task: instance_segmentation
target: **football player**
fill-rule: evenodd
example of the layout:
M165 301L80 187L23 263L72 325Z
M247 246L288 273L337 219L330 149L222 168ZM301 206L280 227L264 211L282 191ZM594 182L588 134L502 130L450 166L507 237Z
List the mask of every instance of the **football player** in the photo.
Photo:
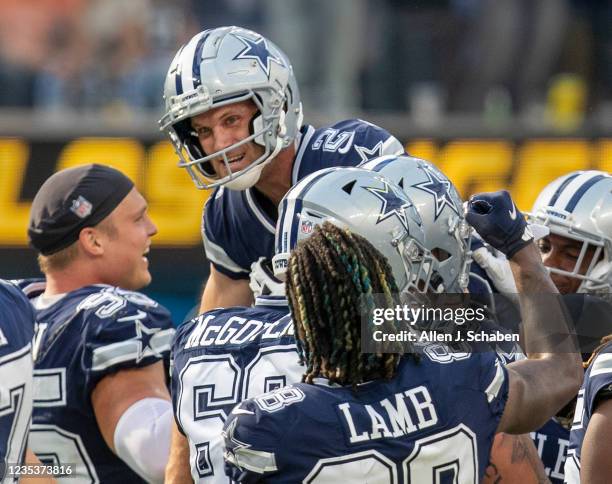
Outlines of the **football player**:
M541 256L559 292L563 294L576 324L583 356L587 360L600 339L610 327L610 316L612 309L608 303L612 278L611 252L612 228L605 217L612 209L612 198L609 193L609 188L612 184L609 173L590 170L573 172L558 178L545 187L536 200L529 216L530 221L548 227L550 234L538 241ZM579 468L579 457L572 457L573 463L566 463L574 405L570 404L543 427L532 433L532 437L544 462L547 475L553 483L564 483L564 466ZM473 256L486 269L488 274L502 292L513 291L508 281L509 269L506 260L493 258L484 248ZM576 443L568 455L575 455Z
M210 274L202 298L201 311L222 307L251 304L253 296L249 286L250 265L261 257L272 257L278 204L291 186L310 173L331 166L353 166L379 155L404 153L403 145L385 130L359 119L349 119L321 129L302 124L302 106L298 87L290 61L274 43L257 33L238 27L221 27L200 32L179 50L169 68L164 87L165 113L159 123L171 140L180 159L179 165L186 169L198 188L215 188L205 207L202 234L207 258L210 262Z
M268 295L259 297L255 308L234 308L207 312L178 329L173 346L173 397L176 419L189 441L190 466L193 479L197 482L228 482L223 472L221 428L232 407L245 398L265 392L265 385L275 385L299 382L305 369L298 362L292 323L289 317L281 319L288 311L285 300L283 310L268 308L272 297L284 296L284 285L271 273L271 269L260 259L251 272L251 287L254 293ZM447 259L444 268L436 273L436 288L440 290L455 291L459 273L466 270L465 240L461 240L443 230L432 243L453 253L454 257ZM183 436L176 431L171 449L178 454L171 457L167 475L169 483L178 480L177 473L170 472L170 466L187 467L179 450ZM249 392L228 394L228 384L235 379ZM421 205L424 210L437 210L432 200L424 199ZM311 179L315 179L323 172L317 172L304 179L299 185L309 184ZM313 226L306 223L301 232L301 237L308 237L312 232L307 229ZM277 234L277 247L286 234L280 230ZM207 383L206 398L200 389L203 381ZM380 200L374 196L369 202L375 208ZM284 218L287 205L283 203L279 217ZM228 373L233 380L217 385L213 382L226 380ZM239 335L229 339L229 335L237 331ZM249 338L240 336L245 330ZM373 177L371 173L365 172L366 177ZM280 325L282 329L269 329ZM228 371L231 362L233 373ZM445 213L445 220L451 216Z
M506 370L493 352L464 354L453 357L441 347L418 366L412 359L386 354L361 354L359 307L367 306L372 293L421 292L431 278L437 264L424 245L420 218L403 190L378 175L357 169L325 170L317 179L305 180L292 189L283 202L274 267L288 265L287 282L299 345L307 367L305 379L314 385L297 384L248 401L236 407L225 424L226 460L231 478L243 482L267 481L274 482L361 482L379 479L404 482L408 473L414 483L431 478L433 467L440 477L472 482L483 475L495 430L522 433L535 427L555 410L579 386L579 359L572 353L553 354L549 345L533 356L538 360L510 364ZM471 202L472 223L515 262L519 286L526 292L536 287L554 292L530 237L525 236L525 220L510 221L505 213L509 203L502 195L484 196ZM343 227L358 226L390 262L390 270L368 243L329 225L299 245L291 259L283 255L301 238L328 219ZM525 324L528 337L542 338L536 323L544 311L526 298L531 317ZM552 303L544 312L554 311L557 324L564 322L559 306ZM562 366L564 374L552 384L545 376L551 377ZM506 237L495 238L503 226ZM557 330L568 333L562 323Z
M34 310L18 288L6 281L0 280L0 482L12 482L12 478L18 479L15 475L8 475L7 465L18 466L24 462L32 411L33 383L32 343L34 332Z
M33 200L28 231L31 244L39 253L39 264L45 276L45 281L22 281L21 286L36 310L37 328L34 351L36 388L30 446L42 462L73 466L63 477L69 482L162 482L169 449L172 409L165 376L171 342L174 332L169 312L156 302L135 291L150 283L147 254L156 228L147 213L147 203L128 178L115 169L100 165L87 165L58 172L45 181Z
M550 235L538 242L543 261L549 269L552 279L562 294L581 294L581 317L576 324L578 334L583 337L582 350L585 356L593 351L592 342L610 331L612 279L612 178L609 173L591 170L572 172L553 181L540 193L534 205L531 217L549 227ZM552 477L571 483L586 482L605 482L610 474L610 454L599 442L600 435L612 427L612 412L608 403L609 393L607 388L612 382L612 366L607 364L610 346L598 349L593 355L576 403L571 433L567 429L572 419L572 409L539 431L537 437L543 440L544 460L548 449L550 453L550 466L555 465ZM563 476L563 463L565 459L565 476ZM554 444L547 446L546 439Z
M194 482L227 483L223 461L223 440L221 434L223 423L234 406L243 400L300 380L303 370L296 350L293 326L284 297L258 296L254 307L221 308L204 313L179 327L173 344L172 395L178 430L189 439L189 466ZM167 483L173 481L182 469L169 470ZM172 465L181 465L180 456L171 459ZM173 442L173 449L179 446L180 442Z
M463 202L453 183L434 165L424 160L405 155L380 157L360 165L361 168L368 169L382 174L401 187L415 205L423 221L423 226L426 238L426 244L438 261L437 270L431 281L432 290L438 292L460 293L465 291L470 281L470 259L468 255L470 246L470 231L463 215ZM483 482L497 482L501 478L506 482L524 483L533 480L538 481L544 473L544 468L532 441L528 435L509 435L500 433L495 438L490 464ZM492 345L506 363L525 358L518 343L503 342ZM496 331L502 328L497 325L492 325Z
M584 382L578 394L575 411L569 438L569 448L565 465L565 481L569 484L590 483L604 483L609 482L612 471L610 448L606 445L612 425L612 336L603 339L603 345L595 351L591 360L587 362L587 369L584 376Z
M609 213L612 209L612 195L609 190L612 185L612 178L609 173L593 170L572 172L555 180L545 187L536 200L532 209L531 218L549 227L550 235L540 240L539 245L544 264L548 267L553 281L561 294L585 293L610 297L612 282L612 254L610 250L610 241L612 237L612 225L609 221Z

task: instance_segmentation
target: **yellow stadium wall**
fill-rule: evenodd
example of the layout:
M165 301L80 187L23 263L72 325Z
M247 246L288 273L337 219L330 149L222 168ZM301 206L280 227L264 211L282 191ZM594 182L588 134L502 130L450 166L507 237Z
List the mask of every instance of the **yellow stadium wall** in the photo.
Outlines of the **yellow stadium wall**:
M76 165L95 162L115 166L132 178L149 202L151 215L160 230L153 243L158 247L192 247L200 245L201 209L210 192L196 190L186 171L176 168L176 156L168 142L139 140L134 138L90 138L84 137L59 142L41 141L30 141L20 138L0 138L0 247L22 247L26 245L26 226L31 199L42 182L55 171ZM489 191L505 188L510 190L521 210L529 210L537 194L548 182L569 171L581 169L598 169L612 172L612 139L527 139L519 140L470 138L445 140L413 139L406 142L406 149L411 154L434 162L457 186L464 198L478 191Z

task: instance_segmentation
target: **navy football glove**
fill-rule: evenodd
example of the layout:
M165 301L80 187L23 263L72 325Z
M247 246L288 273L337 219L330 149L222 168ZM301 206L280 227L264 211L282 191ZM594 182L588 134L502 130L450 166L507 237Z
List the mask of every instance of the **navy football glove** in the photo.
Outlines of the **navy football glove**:
M512 258L515 253L532 242L534 237L523 215L517 208L506 189L498 192L484 193L473 195L467 203L466 220L475 229L485 242L505 254L508 259Z

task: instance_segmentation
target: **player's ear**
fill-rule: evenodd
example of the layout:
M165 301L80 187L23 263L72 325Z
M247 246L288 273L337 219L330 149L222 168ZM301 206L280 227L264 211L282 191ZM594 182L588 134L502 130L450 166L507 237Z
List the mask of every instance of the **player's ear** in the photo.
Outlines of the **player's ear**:
M104 242L103 240L104 236L103 232L93 227L86 227L79 232L79 242L81 247L86 254L93 256L98 256L104 254Z

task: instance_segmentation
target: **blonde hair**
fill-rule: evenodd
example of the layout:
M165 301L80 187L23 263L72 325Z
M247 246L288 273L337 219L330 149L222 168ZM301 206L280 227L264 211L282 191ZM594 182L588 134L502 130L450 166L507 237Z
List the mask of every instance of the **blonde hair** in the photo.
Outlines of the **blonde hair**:
M78 244L78 240L67 247L57 252L48 255L38 254L37 260L40 269L43 274L46 274L50 272L65 270L78 257L79 251ZM95 226L93 227L105 233L111 238L116 236L118 232L116 227L110 219L110 217L107 217Z
M64 270L69 265L76 259L79 253L78 245L78 241L65 248L52 254L48 255L39 254L37 258L39 267L42 273L46 274L49 272Z

